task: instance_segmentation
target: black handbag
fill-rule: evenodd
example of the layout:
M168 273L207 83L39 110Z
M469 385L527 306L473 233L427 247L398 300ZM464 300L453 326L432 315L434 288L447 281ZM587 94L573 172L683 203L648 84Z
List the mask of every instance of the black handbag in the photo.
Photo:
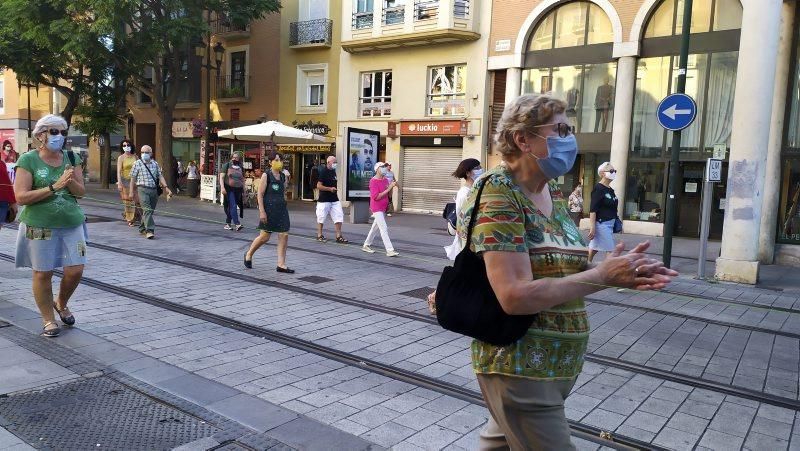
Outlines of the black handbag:
M456 232L457 224L456 205L453 201L445 205L442 216L446 220L448 233L452 236L455 236Z
M160 180L154 176L150 169L149 169L147 164L143 162L143 165L154 181L156 185L157 195L159 198L163 193L163 189L160 184Z
M622 233L623 229L623 223L621 219L620 219L618 215L614 220L613 231L614 234Z
M509 315L504 311L492 289L487 274L485 263L482 258L470 249L470 241L478 210L483 189L491 177L487 177L477 193L466 236L466 245L456 258L453 266L449 266L444 269L437 286L435 302L438 322L445 329L465 335L493 345L504 346L511 344L523 337L534 320L535 315Z

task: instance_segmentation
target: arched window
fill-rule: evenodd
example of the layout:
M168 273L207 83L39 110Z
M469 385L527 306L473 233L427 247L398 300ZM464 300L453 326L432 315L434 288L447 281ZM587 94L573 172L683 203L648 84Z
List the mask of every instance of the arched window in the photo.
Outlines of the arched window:
M628 170L628 180L626 190L625 219L662 222L664 207L671 135L660 126L657 119L657 106L664 97L676 91L684 5L684 0L663 0L651 14L646 25L636 77ZM690 46L686 77L686 93L694 98L698 106L697 116L692 125L682 131L681 148L681 173L685 186L693 190L699 168L702 177L702 162L711 157L714 149L729 149L738 58L739 32L743 10L739 0L693 0ZM682 234L692 235L697 232L678 230ZM696 195L695 191L686 191L684 196Z
M526 57L526 69L523 74L522 93L541 93L550 92L568 102L568 116L579 133L610 133L616 65L612 58L613 28L610 20L604 11L594 3L586 1L572 1L553 9L537 23L529 39ZM602 142L599 147L608 147Z

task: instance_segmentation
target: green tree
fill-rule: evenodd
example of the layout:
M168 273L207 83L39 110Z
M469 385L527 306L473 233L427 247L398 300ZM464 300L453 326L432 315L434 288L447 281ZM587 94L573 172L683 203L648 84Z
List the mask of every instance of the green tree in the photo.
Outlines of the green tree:
M209 32L208 19L224 15L232 24L246 24L280 10L280 0L88 0L98 25L109 33L114 33L122 27L126 32L118 40L120 45L115 49L116 64L125 68L125 73L130 75L130 86L141 90L153 100L159 120L157 127L156 157L163 167L171 169L172 125L175 108L178 98L177 84L181 79L196 74L185 74L181 59L194 52L193 45ZM165 169L164 174L168 182L172 184L173 171ZM152 78L145 75L146 71L152 73Z

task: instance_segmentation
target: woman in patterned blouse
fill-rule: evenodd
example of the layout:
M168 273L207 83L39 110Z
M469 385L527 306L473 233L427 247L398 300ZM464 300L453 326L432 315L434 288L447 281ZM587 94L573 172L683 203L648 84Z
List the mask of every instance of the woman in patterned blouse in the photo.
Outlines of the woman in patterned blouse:
M484 175L478 183L485 183L470 244L473 250L483 256L491 286L506 313L520 315L537 314L526 335L513 344L501 347L475 340L472 345L472 361L482 392L492 416L480 438L480 449L574 449L564 411L564 402L581 370L590 328L582 297L610 286L647 290L663 288L678 274L644 255L650 243L642 243L624 255L622 243L618 245L613 255L596 267L589 267L585 240L570 217L566 200L552 180L568 172L574 163L577 151L573 128L568 125L564 102L545 95L524 95L507 106L498 124L495 147L503 156L503 164ZM459 232L463 238L474 207L477 189L473 189L460 217Z

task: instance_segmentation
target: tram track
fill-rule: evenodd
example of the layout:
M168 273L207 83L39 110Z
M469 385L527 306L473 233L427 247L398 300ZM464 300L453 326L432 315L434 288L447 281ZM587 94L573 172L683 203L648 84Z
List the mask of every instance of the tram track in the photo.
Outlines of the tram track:
M189 262L179 261L165 257L115 247L95 242L88 246L133 257L151 260L170 265L264 286L281 289L339 303L438 326L437 320L432 316L358 300L281 282L273 281ZM795 410L800 410L800 401L763 392L660 369L632 362L619 358L606 356L594 353L587 353L584 360L597 364L624 370L690 386ZM677 317L687 320L693 320L721 326L779 335L789 333L760 328L721 321L698 318L691 315L664 311L642 306L632 306L611 301L591 300L586 302ZM13 256L0 253L0 258L13 262ZM111 285L95 280L91 280L98 287L105 287ZM800 339L800 334L793 334L796 338Z
M658 293L680 296L691 301L704 301L770 311L787 313L800 314L800 309L745 302L732 299L724 299L712 297L705 295L667 289L661 289ZM365 258L354 256L347 256L340 253L328 252L324 250L312 250L295 247L293 250L361 262L404 269L409 271L439 276L442 271L426 269L400 263L379 261L373 258ZM192 233L245 243L249 243L253 240L247 238L242 238L228 234L194 230L189 230L179 227L159 224L159 228ZM443 266L449 263L441 256L423 252L403 249L404 253L432 258L442 259ZM88 216L96 217L117 222L125 222L120 219L101 215L89 214ZM99 208L110 209L110 207L92 205L93 208ZM214 221L197 219L204 222L218 224ZM275 246L275 243L267 243L268 246ZM601 303L595 299L591 299L592 302ZM795 334L795 338L800 338L800 334ZM310 237L300 237L310 239Z
M132 299L143 303L251 335L262 338L348 365L404 382L477 405L485 407L485 403L480 392L410 371L362 357L303 339L188 306L137 291L100 281L92 278L84 277L80 283L100 290ZM612 435L599 428L573 420L568 420L573 436L614 449L623 451L636 450L648 450L661 451L666 449L650 443L622 435ZM0 259L14 263L14 257L0 252ZM53 272L59 276L63 276L63 271L57 270Z

